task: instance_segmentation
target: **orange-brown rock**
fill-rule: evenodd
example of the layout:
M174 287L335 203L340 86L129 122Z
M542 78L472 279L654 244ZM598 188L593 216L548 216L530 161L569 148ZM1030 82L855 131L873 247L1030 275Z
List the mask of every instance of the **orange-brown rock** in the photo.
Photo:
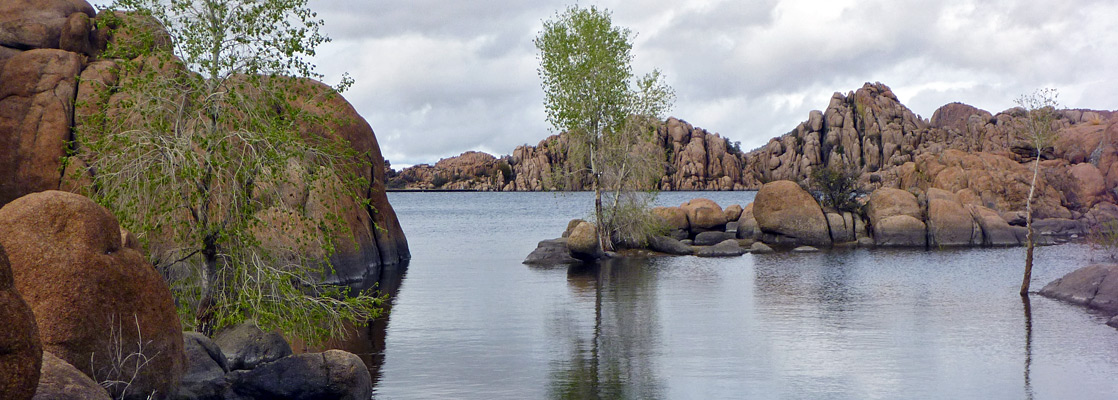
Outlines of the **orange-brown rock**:
M826 246L832 243L826 218L820 206L813 197L794 182L783 180L765 184L759 190L753 203L752 215L756 218L758 226L763 234L774 234L787 239L796 244L804 244L814 246Z
M657 143L667 154L667 167L664 175L660 180L660 190L740 190L758 185L751 175L743 175L744 155L740 149L718 134L693 126L685 121L671 117L657 130Z
M890 188L882 188L874 191L870 196L867 204L869 217L875 243L880 246L921 247L926 246L926 226L923 220L923 212L915 195L907 191Z
M1099 169L1090 163L1085 162L1071 166L1068 171L1068 174L1071 179L1073 184L1072 189L1077 200L1078 205L1083 209L1088 209L1099 202L1113 200L1111 193L1108 193L1105 178L1099 170Z
M928 204L926 224L930 241L929 245L934 247L983 245L982 229L976 224L971 212L961 204L953 193L937 188L932 188L927 191Z
M125 394L123 385L114 385L109 388L114 397L141 398L155 392L155 398L167 398L174 393L184 370L183 343L181 328L169 288L163 279L138 251L123 247L118 222L108 211L85 197L61 191L46 191L25 196L0 208L0 243L8 252L15 285L33 311L44 348L98 381L116 380L133 381ZM113 355L134 353L147 358L147 363L137 371L135 363L122 365Z
M655 207L650 211L655 215L663 219L666 224L671 228L686 231L690 230L690 225L688 221L687 212L680 207Z
M739 219L744 209L738 204L734 204L727 207L723 210L727 221L735 221Z
M26 194L51 189L58 189L61 181L60 158L66 155L66 149L70 139L78 75L83 63L77 54L59 50L40 49L23 52L11 58L0 75L0 148L6 149L0 155L0 205Z
M709 199L703 198L697 198L681 204L680 208L686 213L689 225L693 235L703 231L715 229L719 227L724 226L727 222L725 215L721 207L715 202Z
M74 34L66 28L68 20L75 13L82 14L88 19L95 15L92 6L84 0L6 0L0 3L0 46L25 50L34 49L59 49L64 33Z
M321 213L326 211L315 204L326 204L329 199L345 199L344 212L341 216L349 226L353 238L343 237L337 247L338 251L332 259L338 280L345 281L361 280L371 274L379 273L381 266L398 264L411 258L407 240L386 194L384 161L374 132L368 122L340 95L323 96L324 93L334 93L330 87L317 81L301 80L295 105L330 122L324 126L305 121L301 126L306 137L322 137L333 143L347 143L354 152L363 158L364 163L352 163L345 166L355 175L365 179L368 184L359 191L358 196L369 201L370 208L362 208L348 196L328 191L312 191L306 202L310 210L319 209Z
M13 285L13 277L5 250L0 246L0 323L3 327L0 331L0 398L9 399L30 399L40 378L40 365L42 361L43 353L34 315L31 309Z

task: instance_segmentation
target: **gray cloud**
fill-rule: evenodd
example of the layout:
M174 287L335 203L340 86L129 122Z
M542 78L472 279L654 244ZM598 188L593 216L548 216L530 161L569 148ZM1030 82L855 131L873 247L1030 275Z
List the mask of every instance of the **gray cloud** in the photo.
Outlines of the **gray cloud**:
M1040 87L1058 87L1065 106L1115 109L1118 32L1110 27L1118 12L1118 4L1108 0L1041 1L1037 0L756 0L634 1L604 0L595 4L612 10L615 22L636 32L634 69L638 74L660 67L679 96L672 114L753 148L791 129L813 109L825 108L832 93L852 91L868 81L880 81L890 86L905 104L927 119L940 106L956 100L995 112L1011 107L1014 98ZM335 41L322 47L315 60L330 83L347 71L358 81L346 96L375 128L385 156L398 165L431 162L472 149L507 155L517 144L534 144L550 134L545 121L532 41L545 19L567 6L567 2L493 0L484 2L311 0L310 6L326 21L325 30Z

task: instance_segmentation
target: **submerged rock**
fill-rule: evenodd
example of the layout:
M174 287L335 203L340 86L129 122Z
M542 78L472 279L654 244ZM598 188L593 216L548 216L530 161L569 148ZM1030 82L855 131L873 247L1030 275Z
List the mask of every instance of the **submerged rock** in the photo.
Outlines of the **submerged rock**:
M735 234L733 233L717 231L709 231L707 232L702 232L695 236L694 240L694 244L698 246L710 246L715 245L729 239L736 239Z
M755 242L750 246L749 252L756 254L766 254L773 253L774 249L762 242Z
M571 264L581 263L582 261L571 256L567 246L567 238L557 238L548 240L540 241L534 251L527 256L523 263L531 265L548 265Z
M227 375L231 390L225 398L242 399L319 399L366 400L372 397L372 380L367 368L358 356L341 350L329 350L322 353L311 353L294 355L261 365L251 371L234 371Z
M1078 269L1050 283L1040 290L1041 295L1113 314L1118 313L1118 265L1108 264L1106 265L1093 265Z
M739 245L736 239L728 239L713 246L705 247L701 247L696 251L696 255L700 257L733 257L740 256L748 252Z
M688 255L693 254L694 251L692 247L673 238L658 235L649 238L649 245L650 249L663 253L674 255Z

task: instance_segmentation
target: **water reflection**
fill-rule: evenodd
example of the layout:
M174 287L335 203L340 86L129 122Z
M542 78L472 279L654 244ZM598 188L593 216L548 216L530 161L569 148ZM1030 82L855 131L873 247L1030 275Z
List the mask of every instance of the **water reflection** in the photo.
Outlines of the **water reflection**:
M386 334L392 306L406 274L408 264L405 262L399 265L382 267L378 274L373 274L367 277L365 281L352 286L357 290L377 290L381 295L388 294L390 299L385 305L381 316L371 321L364 327L349 327L350 335L344 338L330 340L317 347L308 346L297 339L292 340L292 348L296 353L309 352L317 352L329 349L338 349L347 351L360 357L366 366L372 378L373 387L376 387L382 376L381 369L383 365L386 346Z
M548 398L569 399L630 398L653 399L662 397L663 389L655 359L660 340L656 297L655 272L645 259L613 259L594 265L570 266L567 277L568 285L578 300L569 312L558 313L551 329L559 342L567 343L566 356L552 362L549 375Z
M1032 400L1034 396L1031 379L1031 375L1033 335L1032 310L1030 298L1027 296L1022 296L1021 299L1024 313L1025 329L1024 387L1027 400Z

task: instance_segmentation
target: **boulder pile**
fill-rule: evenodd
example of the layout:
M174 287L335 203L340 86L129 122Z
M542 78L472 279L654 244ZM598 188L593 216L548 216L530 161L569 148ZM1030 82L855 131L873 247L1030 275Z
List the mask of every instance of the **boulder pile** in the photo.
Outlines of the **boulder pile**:
M45 191L24 196L0 208L0 322L5 326L0 336L0 397L7 399L53 398L184 399L310 399L329 398L368 399L371 395L371 378L361 359L354 354L333 350L322 353L295 355L281 336L244 325L222 332L217 338L220 348L203 335L182 331L168 285L139 250L131 234L121 229L112 214L86 197L62 191Z

